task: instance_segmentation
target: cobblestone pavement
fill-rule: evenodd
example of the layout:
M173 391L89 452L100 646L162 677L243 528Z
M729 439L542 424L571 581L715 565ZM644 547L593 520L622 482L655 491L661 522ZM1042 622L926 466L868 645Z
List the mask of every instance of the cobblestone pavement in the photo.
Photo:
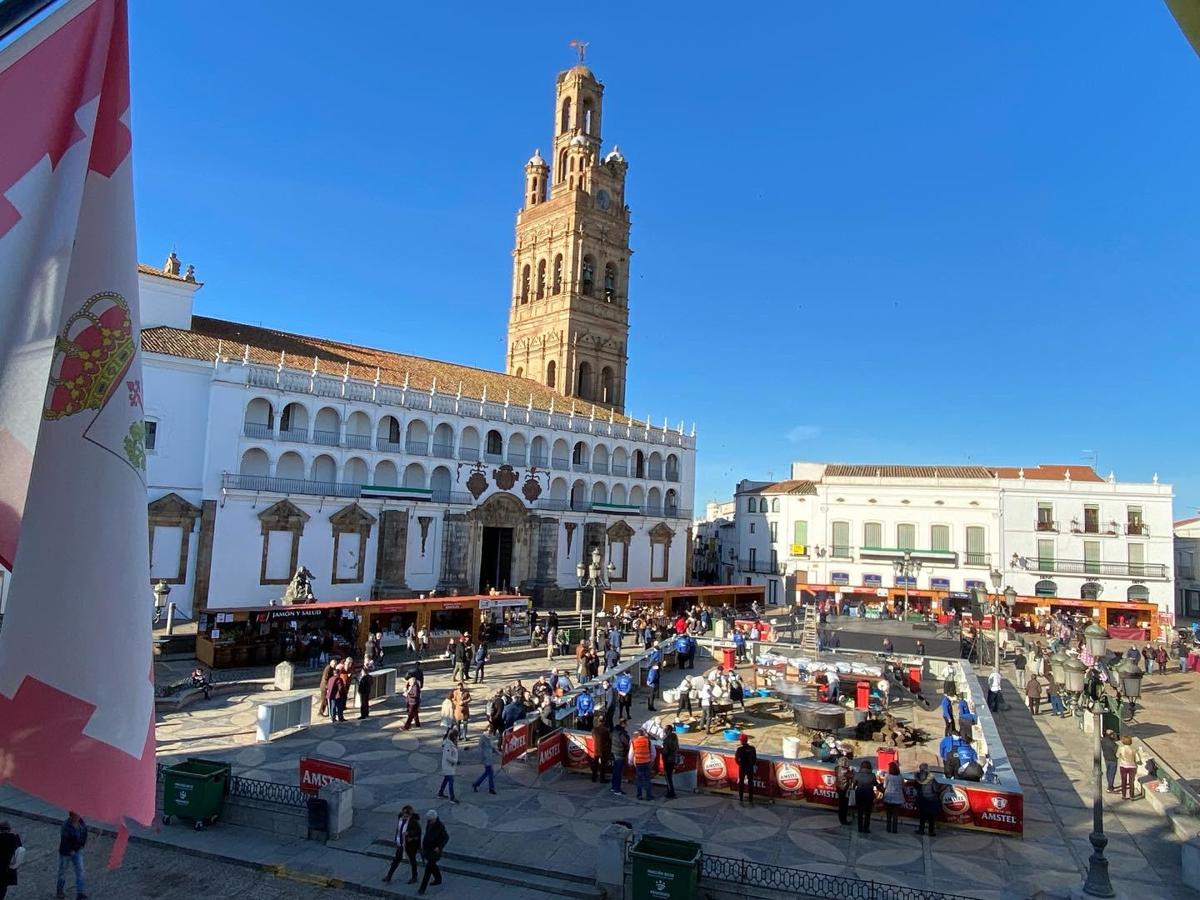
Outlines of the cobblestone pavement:
M122 867L111 872L104 867L113 841L111 837L91 835L85 852L86 882L89 896L97 898L188 900L207 897L242 898L257 900L346 900L361 895L352 890L330 887L324 880L316 882L301 875L286 877L222 861L185 856L175 849L152 846L137 842L130 842ZM8 892L11 899L53 897L58 862L58 825L11 814L4 814L28 850L26 860L19 871L20 884ZM67 895L74 896L73 874L68 874Z

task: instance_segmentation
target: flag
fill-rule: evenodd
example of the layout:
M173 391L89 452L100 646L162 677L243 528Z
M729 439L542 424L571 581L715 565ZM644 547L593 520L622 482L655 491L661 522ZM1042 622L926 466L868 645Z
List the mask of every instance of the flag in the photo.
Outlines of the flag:
M151 823L155 797L150 591L145 482L145 457L129 116L128 28L125 0L70 0L0 52L0 376L0 559L14 571L0 638L0 781L98 821Z

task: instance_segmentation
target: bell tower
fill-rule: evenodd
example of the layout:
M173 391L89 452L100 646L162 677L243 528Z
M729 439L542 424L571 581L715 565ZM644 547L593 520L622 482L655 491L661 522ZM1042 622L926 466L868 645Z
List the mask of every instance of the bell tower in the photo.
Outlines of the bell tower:
M525 166L524 203L517 216L506 372L548 385L564 396L624 411L627 366L629 247L630 214L624 200L627 163L617 147L601 158L603 86L583 62L585 43L571 42L580 52L579 64L557 74L553 134L549 163L536 151Z

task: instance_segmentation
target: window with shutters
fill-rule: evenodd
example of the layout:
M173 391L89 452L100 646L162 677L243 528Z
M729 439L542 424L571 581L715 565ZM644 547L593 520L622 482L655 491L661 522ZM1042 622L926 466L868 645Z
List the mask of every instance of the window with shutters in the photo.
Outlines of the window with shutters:
M916 525L909 523L897 524L897 548L905 550L912 550L916 549Z
M966 526L966 565L983 566L989 565L985 545L985 529L981 526Z
M797 521L793 523L793 555L806 555L808 542L807 533L807 521Z
M1128 553L1129 575L1133 577L1144 577L1145 573L1145 545L1140 543L1130 543L1128 546Z
M1100 542L1096 541L1084 541L1084 571L1089 574L1099 574L1101 569L1100 562Z
M1093 534L1098 534L1100 531L1100 509L1098 504L1085 504L1084 508L1083 529L1084 533Z
M777 529L778 525L777 521L771 521L769 524L769 533L771 542L776 542L778 539Z
M1051 572L1055 571L1055 543L1053 539L1040 539L1037 541L1038 557L1038 569L1041 571L1047 571Z
M931 532L930 549L934 551L939 551L948 552L950 549L950 528L946 525L931 525Z
M836 558L850 558L850 523L846 521L836 521L831 524L832 536L832 556Z
M877 522L864 522L863 547L875 549L882 547L882 524Z

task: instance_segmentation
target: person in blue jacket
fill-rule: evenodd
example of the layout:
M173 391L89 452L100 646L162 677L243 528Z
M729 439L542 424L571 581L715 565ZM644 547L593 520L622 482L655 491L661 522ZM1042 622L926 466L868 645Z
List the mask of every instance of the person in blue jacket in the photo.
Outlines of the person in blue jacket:
M742 662L746 661L746 641L745 636L742 630L738 629L734 633L732 638L735 650L735 657L737 661Z
M633 685L633 681L628 672L622 672L613 680L617 695L617 718L626 719L630 718Z
M950 696L944 694L941 703L941 712L945 727L944 735L948 736L955 731L955 727L953 707L953 702Z
M654 701L658 695L660 684L660 668L658 662L652 662L647 674L646 679L648 691L647 704L647 709L651 711L655 711Z

